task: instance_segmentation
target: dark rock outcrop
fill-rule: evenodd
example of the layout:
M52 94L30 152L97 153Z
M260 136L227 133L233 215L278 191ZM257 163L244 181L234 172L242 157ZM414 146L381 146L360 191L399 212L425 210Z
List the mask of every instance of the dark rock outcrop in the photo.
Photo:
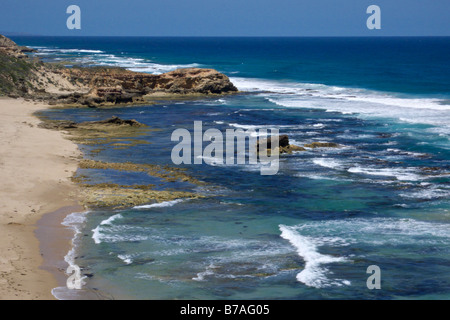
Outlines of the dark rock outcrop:
M271 155L272 153L276 152L280 154L286 154L284 153L290 154L295 151L305 151L306 149L289 143L289 137L286 135L279 135L278 138L278 146L276 146L276 142L273 146L272 142L273 138L271 137L264 139L259 139L257 146L257 153L259 154L267 150L267 155Z
M271 156L270 155L275 152L281 154L290 154L295 151L306 151L305 147L306 148L316 149L317 148L338 148L343 147L337 143L327 142L314 142L309 144L305 144L304 147L299 146L290 144L288 135L278 135L279 145L273 144L273 136L266 139L259 139L256 146L258 154L267 150L267 155Z

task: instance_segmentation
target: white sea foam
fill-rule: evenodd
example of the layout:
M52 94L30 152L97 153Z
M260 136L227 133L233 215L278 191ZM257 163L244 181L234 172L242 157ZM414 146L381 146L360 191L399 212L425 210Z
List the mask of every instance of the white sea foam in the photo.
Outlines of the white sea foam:
M95 54L104 53L103 51L99 50L79 49L62 49L56 48L36 47L29 47L38 50L38 52L34 54L36 55L45 55L54 54L75 53L91 53Z
M122 260L122 261L128 265L132 263L134 261L132 260L133 256L128 254L121 254L117 256L119 257L118 258Z
M360 140L367 139L372 139L376 137L375 135L369 134L353 134L355 135L349 134L344 134L336 136L339 138L353 140L357 140L362 139Z
M363 116L390 118L412 123L421 123L439 126L442 134L450 135L450 107L443 99L431 98L399 97L394 94L364 89L347 88L317 84L288 82L234 77L230 79L241 91L258 92L271 102L282 107L295 108L315 108L333 112L339 112L345 114L359 114Z
M345 246L362 245L392 247L409 245L447 246L450 238L450 224L420 221L412 219L392 218L346 218L348 219L314 221L294 226L280 225L281 237L286 240L296 249L297 253L305 262L304 270L297 275L297 280L309 286L320 288L331 286L351 285L348 280L330 278L331 272L324 266L333 263L344 263L349 261L347 257L338 257L321 254L319 250L319 246L341 247Z
M316 158L312 160L314 164L324 167L333 169L337 169L342 168L343 164L343 163L337 160L328 158Z
M72 246L70 250L64 259L70 266L76 267L75 259L76 253L76 243L81 233L82 227L86 221L86 217L89 212L87 211L85 212L78 212L72 213L65 217L65 218L61 224L72 229L74 233L74 237L72 239Z
M159 74L169 72L177 69L184 68L188 68L201 67L202 65L197 63L189 64L181 65L183 64L177 65L165 65L153 63L146 62L145 65L133 67L125 67L131 71L147 73L155 74ZM121 63L119 63L119 66L122 66Z
M201 67L201 65L196 63L181 65L183 64L169 64L167 65L155 63L151 61L145 59L139 58L135 58L119 56L108 54L99 54L92 57L84 58L90 61L95 65L104 66L115 66L125 68L131 71L147 73L155 74L159 74L175 70L181 68Z
M384 234L384 243L388 243L391 241L395 244L414 243L416 237L420 237L422 242L435 243L440 240L450 239L450 224L446 223L439 223L420 221L411 219L379 218L378 219L368 220L357 220L355 224L359 225L360 231L375 234ZM434 239L423 239L424 236L434 237Z
M135 234L132 232L139 232L136 227L132 228L128 228L125 226L103 225L99 225L94 229L92 230L93 234L92 238L95 244L108 243L131 242L148 240L151 236L147 234Z
M390 96L386 94L382 96L375 95L371 96L365 96L347 97L348 100L353 101L358 101L389 106L401 107L402 108L426 109L449 111L450 109L449 105L442 104L443 100L437 99L430 99L424 98L420 99L408 98L399 98Z
M296 279L308 286L318 288L322 288L330 286L337 286L348 285L351 283L347 280L335 279L330 279L327 277L328 269L322 265L349 261L343 257L335 257L323 254L318 251L318 246L313 238L304 236L301 235L296 228L283 225L280 225L281 237L291 243L291 245L295 247L298 254L305 262L305 267L301 272L297 274Z
M168 201L164 202L138 206L133 207L133 209L144 209L157 208L170 207L175 205L184 201L183 199L175 199L177 200Z
M295 177L312 179L313 180L322 180L341 181L353 181L353 180L341 178L341 177L326 175L315 174L309 173L300 173L294 175Z
M347 170L351 173L362 174L378 176L393 177L401 181L418 181L424 179L424 177L414 173L414 168L370 168L356 167L352 167Z
M364 89L338 87L321 84L303 83L287 82L247 78L242 78L234 77L229 79L242 91L276 93L284 95L293 95L297 98L301 97L306 98L310 97L321 98L328 98L345 101L356 101L365 102L372 105L376 104L378 105L393 106L405 108L422 109L429 109L445 111L450 111L450 106L441 99L419 98L406 98L393 96L392 94ZM297 100L292 100L293 104ZM284 103L281 99L279 102ZM285 100L286 103L290 100ZM289 104L286 106L293 106Z
M273 130L277 130L281 131L290 129L292 130L306 128L309 126L301 125L278 125L274 124L264 125L263 124L259 125L249 125L234 123L229 123L228 125L235 128L240 129L247 131L247 129L250 133L250 137L265 137L271 134ZM247 133L243 134L247 136ZM290 132L285 132L288 133Z
M96 54L100 53L104 53L103 51L99 50L80 49L60 49L59 52L64 53L92 53Z
M181 68L201 67L202 65L197 63L185 64L159 64L147 59L122 56L111 54L107 54L103 51L99 50L79 49L69 49L40 47L34 47L39 51L35 55L47 57L51 57L57 55L76 54L77 58L70 58L76 62L96 66L113 66L125 68L132 71L155 74L159 74L175 70Z
M70 228L77 234L81 232L81 227L84 223L86 221L86 217L89 212L90 211L85 211L87 212L78 212L72 213L65 217L62 223L61 224L65 226Z
M328 237L340 239L335 245L350 245L359 244L397 246L397 245L418 244L428 244L433 245L447 243L450 238L450 224L421 221L413 219L397 218L347 218L347 219L310 222L300 225L291 228L302 234L314 239L315 244L319 244Z
M70 228L74 233L71 243L72 244L71 248L64 258L67 264L74 270L79 270L79 266L77 265L75 260L77 247L77 243L79 239L82 229L87 217L88 211L84 212L75 212L70 214L66 216L61 224L66 227ZM73 295L72 290L66 287L57 287L52 290L52 294L56 299L60 300L64 300L69 299ZM81 285L84 287L85 283L84 281L85 277L81 277Z
M103 220L96 228L92 230L93 234L92 238L96 244L98 244L102 243L103 238L102 231L102 226L108 225L112 225L112 224L115 220L123 218L124 217L120 214L115 214L117 215L112 216L107 219Z
M198 273L197 273L196 277L192 278L192 280L197 281L203 281L205 280L205 276L213 275L214 273L214 269L217 267L213 264L210 264L206 269L205 271Z
M207 164L211 166L228 166L223 158L219 157L212 157L199 155L199 156L196 157L197 159L201 159Z
M401 193L400 196L404 198L411 199L425 199L429 200L434 199L449 199L450 197L450 189L439 188L439 187L432 185L432 186L420 190L420 191L405 193Z
M229 126L236 127L234 128L249 130L251 129L256 130L262 129L281 128L292 128L297 126L285 125L274 125L276 124L270 125L247 125L235 123L229 123Z
M111 225L115 220L123 218L124 217L120 214L116 214L101 222L100 225Z
M425 157L430 156L424 153L422 153L407 151L403 150L394 148L389 148L385 151L392 153L401 155L405 155L415 157Z
M96 227L96 228L91 231L93 232L92 239L93 239L95 244L99 244L102 243L101 227L99 226Z

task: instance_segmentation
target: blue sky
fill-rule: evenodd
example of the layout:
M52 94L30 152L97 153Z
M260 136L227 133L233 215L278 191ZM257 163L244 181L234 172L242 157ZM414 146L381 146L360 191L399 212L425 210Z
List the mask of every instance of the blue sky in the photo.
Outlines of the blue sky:
M45 35L103 36L450 36L449 0L322 0L140 0L2 0L0 12L0 32ZM81 9L81 30L67 30L66 23L68 16L65 9L70 5L78 5ZM366 21L369 16L366 12L367 7L374 4L381 8L381 30L367 30Z

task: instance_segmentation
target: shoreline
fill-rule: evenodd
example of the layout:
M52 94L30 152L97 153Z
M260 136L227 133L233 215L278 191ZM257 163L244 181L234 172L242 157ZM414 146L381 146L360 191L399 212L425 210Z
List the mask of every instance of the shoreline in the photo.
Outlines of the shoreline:
M51 291L55 299L59 299L53 294L53 290L58 287L66 286L66 282L68 277L65 272L69 266L65 258L65 257L72 248L72 241L75 235L73 231L61 224L67 216L72 213L84 211L84 208L75 203L71 206L63 207L55 211L44 214L39 220L36 225L35 235L39 242L40 251L43 259L43 262L39 268L48 272L55 278L57 284Z
M70 242L56 241L52 234L40 234L41 242L37 236L40 229L50 221L43 218L63 208L72 207L78 203L78 186L70 180L77 168L82 155L76 144L65 138L63 132L38 128L40 121L33 113L49 108L49 104L32 102L19 99L0 97L0 135L3 146L0 150L0 177L2 181L0 188L0 194L3 200L0 209L0 300L55 300L51 290L60 284L61 280L44 266L44 259L52 255L47 251L53 248L47 247L52 242L57 249L55 253L70 247ZM53 235L63 232L65 228L56 221L51 221L55 228ZM68 249L60 259L63 260Z
M67 138L69 131L58 127L56 130L39 125L43 122L35 113L54 107L48 104L0 96L0 136L5 145L0 151L0 177L4 183L0 186L0 196L5 200L0 206L0 300L88 300L110 299L110 296L95 289L68 290L66 284L69 275L65 273L71 263L67 259L74 247L73 243L78 231L62 223L71 213L84 213L89 205L89 194L83 186L72 179L80 165L86 162L76 140ZM149 197L159 202L181 197L200 197L194 193L184 192L157 191L146 188L126 189L130 186L116 186L122 191L126 191L125 197L112 197L122 203L126 197L129 202L130 194L134 194L132 205L140 205L143 198L147 204ZM150 165L137 168L133 166L121 168L127 164L103 163L94 161L93 165L120 166L116 169L144 171L148 174L158 176L159 167ZM98 190L90 191L94 196L104 198L103 202L97 199L94 205L113 206L108 200L116 188L100 186ZM168 180L179 179L196 183L201 183L181 172L164 168L164 174L159 178Z
M84 286L80 290L67 289L67 281L73 273L67 274L68 267L72 264L68 259L76 259L76 245L73 241L77 238L79 231L70 226L63 224L66 218L73 214L86 214L89 212L81 205L74 203L73 205L64 207L52 212L44 214L41 219L37 222L37 227L35 231L36 238L38 239L43 260L42 264L39 268L51 274L56 281L56 285L51 289L51 293L54 299L59 300L104 300L109 298L98 290L93 290ZM71 255L75 252L75 256Z

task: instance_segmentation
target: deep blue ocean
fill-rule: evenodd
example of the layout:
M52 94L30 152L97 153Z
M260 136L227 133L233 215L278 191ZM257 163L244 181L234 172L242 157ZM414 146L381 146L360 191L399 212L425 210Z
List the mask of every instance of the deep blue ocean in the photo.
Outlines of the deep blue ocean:
M159 73L186 67L213 68L228 75L242 94L185 101L162 101L155 105L129 108L49 110L44 113L51 118L83 121L104 119L113 115L142 122L157 130L139 138L149 142L124 149L106 145L100 153L91 153L99 146L80 146L88 158L105 161L173 165L170 154L176 143L169 139L176 128L192 129L194 121L202 121L204 129L247 129L276 128L289 135L291 143L302 145L316 141L339 143L343 148L319 148L282 156L278 175L262 176L257 165L183 165L191 175L213 187L176 183L168 186L177 189L199 191L207 195L206 199L173 201L136 208L75 213L66 218L65 224L78 231L75 250L65 258L88 272L84 288L118 298L145 299L450 299L450 38L80 38L12 37L17 42L40 50L36 55L47 61L72 61L86 65L113 65L140 72ZM109 170L79 170L79 174L103 182L126 184L155 183L155 179L142 173L126 173ZM377 265L381 271L381 289L369 290L367 267ZM162 188L168 184L158 180Z

